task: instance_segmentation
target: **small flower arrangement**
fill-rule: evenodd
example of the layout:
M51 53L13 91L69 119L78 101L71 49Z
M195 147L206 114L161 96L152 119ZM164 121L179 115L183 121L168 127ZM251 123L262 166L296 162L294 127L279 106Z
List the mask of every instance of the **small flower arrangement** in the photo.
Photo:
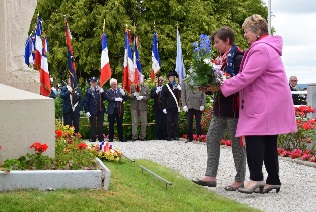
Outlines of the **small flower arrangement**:
M101 144L91 145L90 148L91 152L98 157L103 161L116 162L122 162L122 160L123 154L118 150L114 149L110 143L108 142L102 142Z
M223 80L223 76L221 70L220 71L221 66L215 64L211 59L214 54L212 50L210 39L209 35L201 34L199 43L198 41L193 43L193 58L192 65L190 74L186 77L185 82L191 87L203 87L209 85L218 85Z

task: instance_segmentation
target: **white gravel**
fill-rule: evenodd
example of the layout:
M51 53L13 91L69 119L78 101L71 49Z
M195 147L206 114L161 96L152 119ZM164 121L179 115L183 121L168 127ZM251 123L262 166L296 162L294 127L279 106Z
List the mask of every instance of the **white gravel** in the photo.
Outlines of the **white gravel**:
M225 196L238 202L247 204L251 206L267 212L294 211L307 212L316 211L316 167L312 163L312 167L295 163L291 160L285 160L280 156L280 177L282 185L281 189L279 193L275 193L275 190L266 194L244 194L237 192L228 192L224 190L225 186L229 185L233 182L235 174L235 170L231 151L231 147L221 146L221 154L217 180L217 188L207 188L221 195ZM189 179L198 178L204 176L205 172L207 155L206 154L206 144L197 142L185 143L183 139L179 141L153 141L115 142L112 143L113 148L120 150L126 156L133 159L148 159L156 162L173 170ZM246 180L249 179L248 166L247 168ZM266 178L267 174L264 169L264 175Z

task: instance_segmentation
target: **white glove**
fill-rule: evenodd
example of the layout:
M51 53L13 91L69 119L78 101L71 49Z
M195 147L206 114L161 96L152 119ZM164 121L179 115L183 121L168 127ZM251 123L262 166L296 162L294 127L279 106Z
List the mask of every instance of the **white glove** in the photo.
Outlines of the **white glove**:
M115 101L123 102L122 101L123 99L119 97L114 99L116 100Z
M163 113L167 114L167 110L165 109L163 109Z
M157 87L156 91L157 95L162 89L162 87Z
M73 89L71 89L73 88L68 85L67 86L67 90L68 88L69 92L72 92Z
M143 98L143 96L139 96L135 98L138 100L142 100Z
M103 93L104 91L104 89L102 87L100 90L100 93Z
M120 88L119 89L120 92L124 97L125 93L124 89Z
M181 90L181 86L182 85L178 84L177 89L180 90Z
M200 106L200 111L204 111L205 107L204 106Z
M137 97L139 96L139 92L134 92L134 96Z
M87 119L88 118L91 116L90 112L86 112Z
M183 106L183 111L188 112L188 107L187 106Z
M78 113L81 115L84 113L81 111Z

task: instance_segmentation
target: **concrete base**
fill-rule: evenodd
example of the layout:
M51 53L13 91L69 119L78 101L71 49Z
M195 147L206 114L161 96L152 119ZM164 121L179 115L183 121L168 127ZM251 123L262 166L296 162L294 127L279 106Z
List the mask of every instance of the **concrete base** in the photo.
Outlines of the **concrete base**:
M103 188L107 191L109 186L110 180L110 170L104 165L102 161L97 158L96 159L100 166L100 170L42 170L20 171L11 171L7 173L0 171L0 191L3 191L19 189L37 189L41 190L62 189L66 188L69 189L92 189Z
M26 91L11 87L6 85L0 84L0 118L1 116L0 125L0 146L2 146L2 150L0 152L0 164L6 159L18 158L25 155L28 153L34 153L34 149L30 149L30 146L35 142L46 143L48 146L48 150L43 154L51 157L55 157L55 116L54 99L46 97Z

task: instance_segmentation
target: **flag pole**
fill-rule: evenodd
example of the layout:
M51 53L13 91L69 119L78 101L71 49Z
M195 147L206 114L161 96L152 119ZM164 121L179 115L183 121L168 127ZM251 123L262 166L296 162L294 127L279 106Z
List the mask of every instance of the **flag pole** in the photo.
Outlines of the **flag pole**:
M268 32L270 36L271 34L271 0L268 0Z
M103 28L102 32L104 33L105 27L105 20L104 18L103 24Z
M177 20L176 26L177 30L176 35L176 40L177 38L179 29L179 25ZM178 85L179 83L179 72L178 74Z

